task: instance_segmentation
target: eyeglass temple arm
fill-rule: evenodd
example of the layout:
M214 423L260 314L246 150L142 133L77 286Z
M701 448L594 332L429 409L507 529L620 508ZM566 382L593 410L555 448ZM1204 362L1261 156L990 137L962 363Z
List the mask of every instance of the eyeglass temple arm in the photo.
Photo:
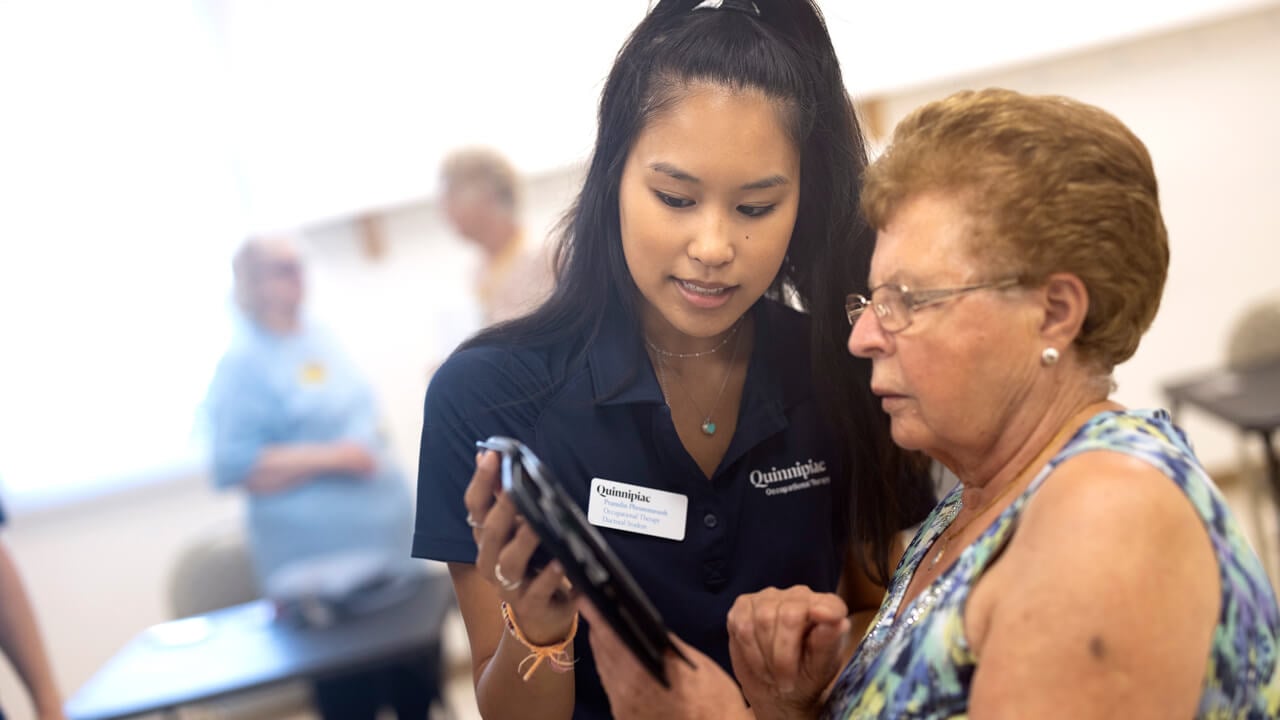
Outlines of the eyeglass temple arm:
M997 289L1014 286L1021 281L1017 278L1010 278L1000 281L974 284L957 287L932 290L908 291L913 297L919 299L916 308L961 294L982 289Z

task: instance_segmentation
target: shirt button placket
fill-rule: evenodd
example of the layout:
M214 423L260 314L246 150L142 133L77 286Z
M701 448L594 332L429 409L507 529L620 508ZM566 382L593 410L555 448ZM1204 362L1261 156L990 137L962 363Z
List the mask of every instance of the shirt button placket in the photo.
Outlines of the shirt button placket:
M708 590L719 591L728 583L728 569L722 545L718 538L722 535L720 515L714 506L703 508L702 515L702 523L705 529L707 541L710 543L704 556L702 572L704 585Z

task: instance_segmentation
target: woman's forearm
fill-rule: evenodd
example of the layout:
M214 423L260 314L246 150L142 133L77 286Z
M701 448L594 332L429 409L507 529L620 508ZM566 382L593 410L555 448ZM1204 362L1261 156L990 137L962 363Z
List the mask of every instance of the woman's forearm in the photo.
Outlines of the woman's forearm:
M448 563L458 604L468 635L477 701L482 716L490 720L533 718L537 720L568 720L575 709L575 671L559 673L545 662L534 671L527 682L522 679L534 661L525 661L532 652L506 628L497 589L471 563ZM530 642L550 644L560 642L572 631L572 614L562 628L554 623L545 627L532 627L526 623L524 631L536 631Z
M61 700L33 611L20 576L6 546L0 543L0 648L9 659L30 694L39 718L61 717Z
M575 683L574 672L557 672L544 661L526 682L522 678L534 661L526 661L531 651L508 633L504 632L494 655L480 670L476 686L477 702L482 716L488 719L517 718L535 720L568 720L572 715L575 702Z

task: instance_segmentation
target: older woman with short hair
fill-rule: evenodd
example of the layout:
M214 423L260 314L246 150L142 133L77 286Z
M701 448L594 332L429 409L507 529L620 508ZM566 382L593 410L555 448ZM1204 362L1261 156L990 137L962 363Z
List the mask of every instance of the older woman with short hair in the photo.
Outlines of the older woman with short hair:
M936 508L911 542L871 628L842 672L834 632L849 626L840 599L798 587L740 597L729 618L735 671L758 716L821 714L833 718L1264 718L1280 714L1279 615L1271 583L1220 494L1166 411L1126 409L1110 399L1112 368L1132 355L1159 306L1169 255L1151 160L1142 142L1112 115L1074 100L989 90L961 93L917 109L897 127L892 145L868 172L862 206L878 234L866 295L850 295L851 353L873 360L873 384L899 445L924 452L954 471L961 482Z

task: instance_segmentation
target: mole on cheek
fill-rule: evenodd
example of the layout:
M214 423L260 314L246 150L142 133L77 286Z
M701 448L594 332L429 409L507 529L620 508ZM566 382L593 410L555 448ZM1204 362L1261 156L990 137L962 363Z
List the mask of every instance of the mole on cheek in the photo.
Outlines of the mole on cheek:
M1107 656L1107 649L1104 640L1099 636L1093 636L1089 642L1089 650L1094 659L1101 661Z

